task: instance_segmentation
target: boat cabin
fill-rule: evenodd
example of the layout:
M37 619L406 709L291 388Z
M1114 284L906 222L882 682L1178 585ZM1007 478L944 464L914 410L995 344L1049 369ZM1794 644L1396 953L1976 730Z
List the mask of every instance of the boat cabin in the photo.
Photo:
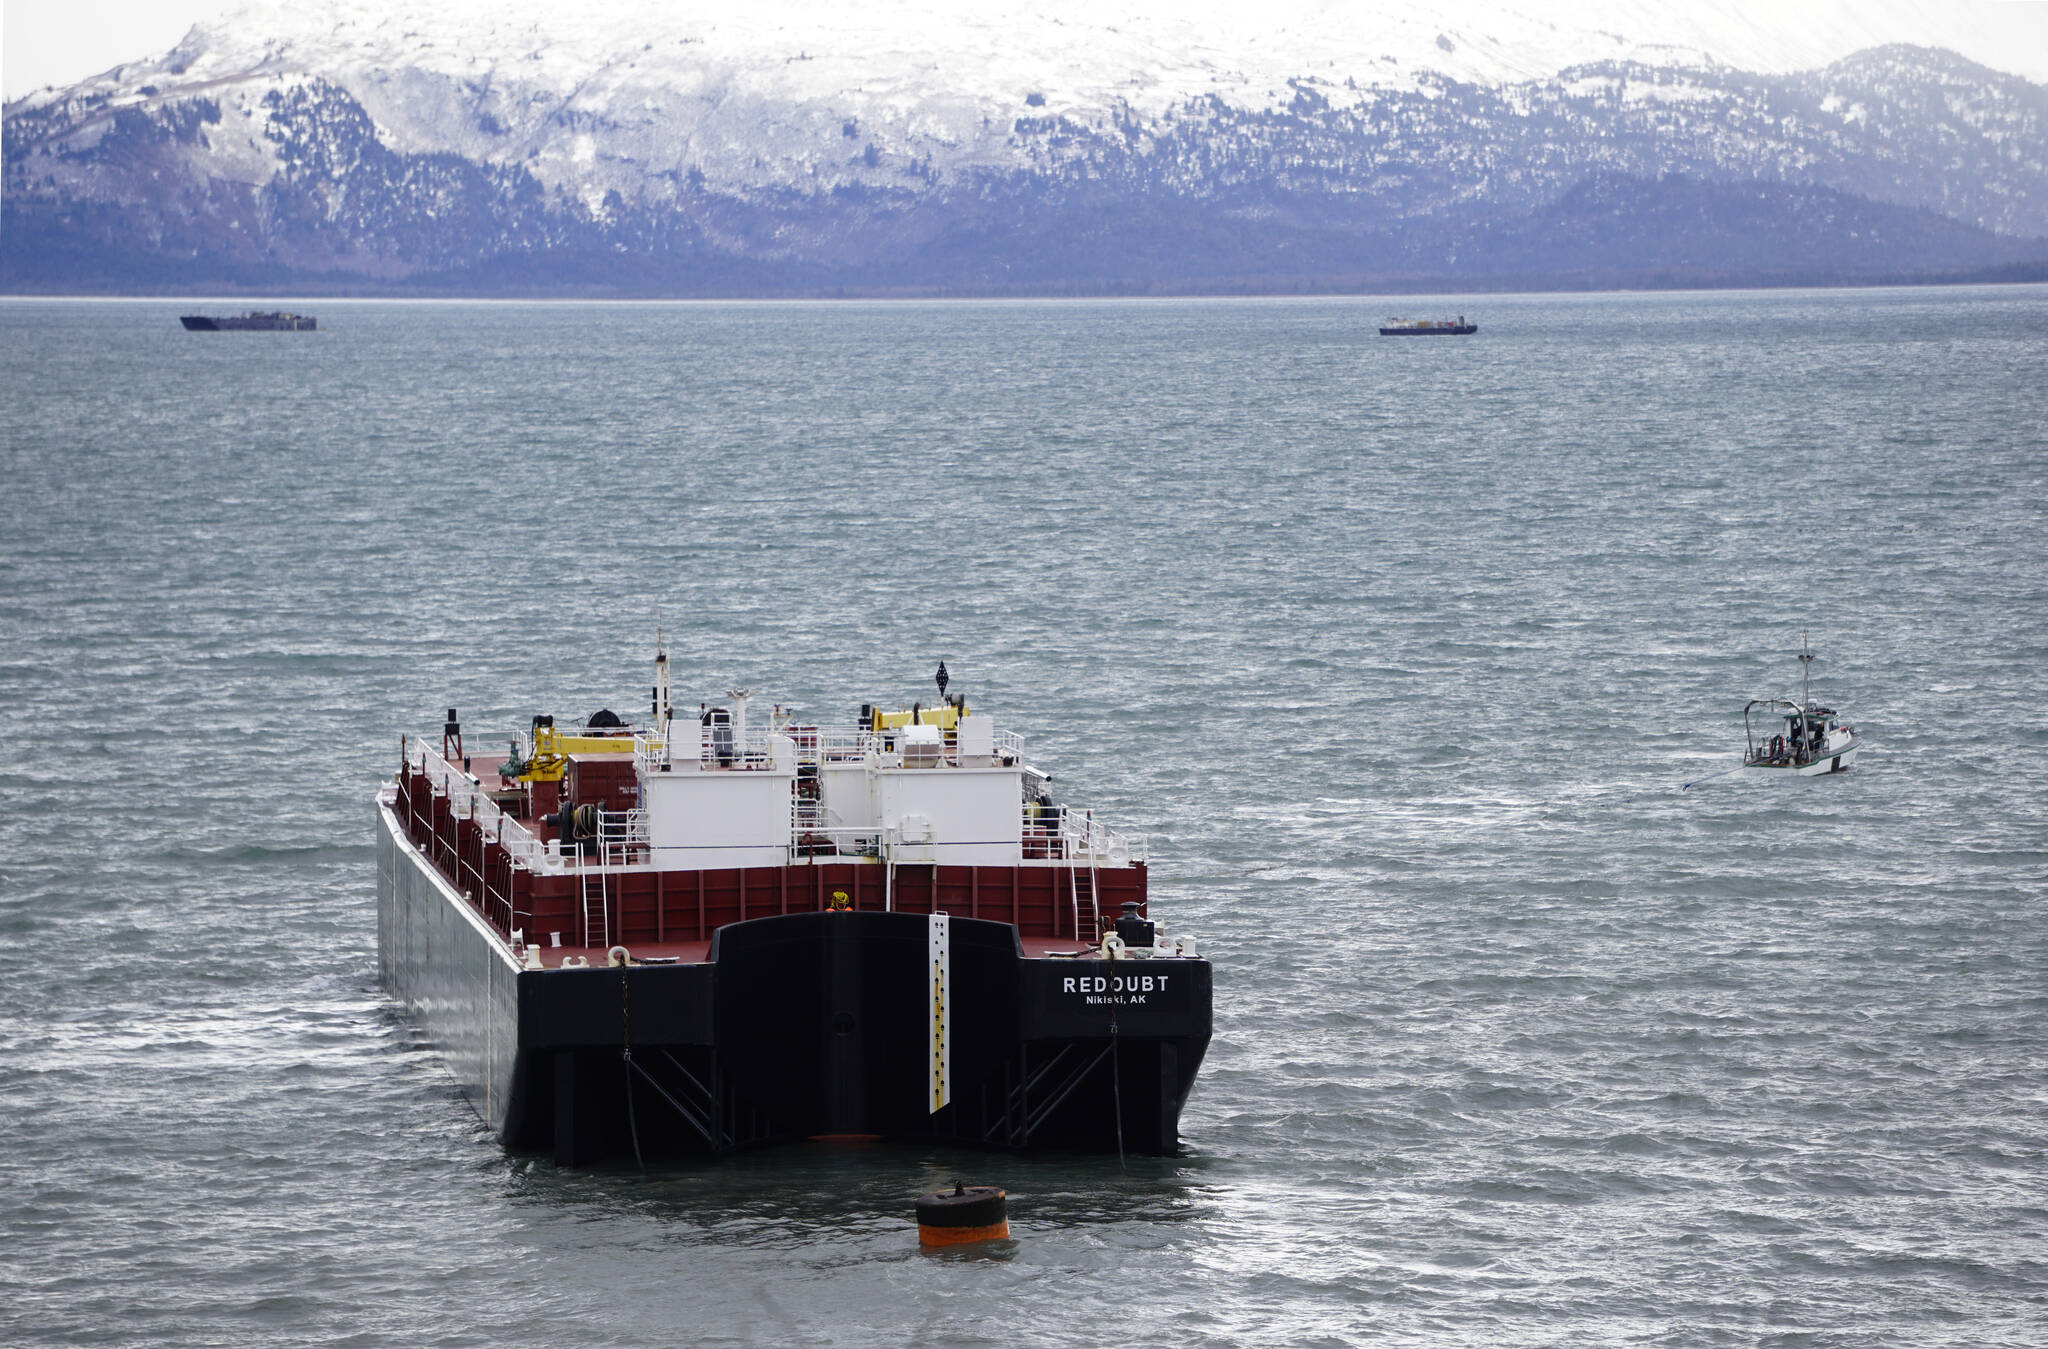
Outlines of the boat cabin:
M1745 708L1745 723L1748 740L1745 763L1752 766L1799 767L1821 758L1849 734L1834 709L1810 703L1804 707L1772 700L1755 700L1749 707L1783 707L1778 721L1779 731L1766 737L1761 731L1748 732L1750 708Z

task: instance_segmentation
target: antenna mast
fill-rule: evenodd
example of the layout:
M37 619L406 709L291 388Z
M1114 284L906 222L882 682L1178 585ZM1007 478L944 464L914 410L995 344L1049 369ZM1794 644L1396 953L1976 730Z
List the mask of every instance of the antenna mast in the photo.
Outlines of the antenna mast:
M1799 657L1802 664L1803 686L1803 699L1802 712L1812 708L1810 692L1810 665L1814 658L1809 649L1806 632L1802 630L1802 652Z
M669 662L662 631L657 627L656 683L652 691L652 704L651 713L657 732L665 744L668 736L672 710L670 694L670 673Z

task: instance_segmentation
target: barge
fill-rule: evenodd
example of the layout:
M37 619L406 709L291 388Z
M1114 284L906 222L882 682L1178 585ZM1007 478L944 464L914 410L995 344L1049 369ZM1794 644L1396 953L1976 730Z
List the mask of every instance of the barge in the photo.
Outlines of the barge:
M1151 915L1144 844L1051 797L1048 776L1023 759L1023 741L952 693L941 664L938 701L897 712L867 704L850 725L827 726L778 708L757 721L744 689L690 711L671 707L663 652L645 727L603 710L570 728L541 716L501 754L470 753L453 708L438 739L403 737L398 775L377 794L380 976L443 1054L464 1092L508 1149L551 1153L558 1164L716 1154L781 1142L844 1137L1165 1154L1178 1150L1178 1121L1211 1037L1211 967L1190 938L1169 932Z
M1467 322L1464 316L1460 315L1456 319L1414 320L1391 318L1377 330L1381 336L1427 335L1438 336L1457 336L1472 335L1478 331L1478 325Z
M179 318L186 331L317 331L317 320L314 316L278 311L253 311L243 315L228 316L184 315Z

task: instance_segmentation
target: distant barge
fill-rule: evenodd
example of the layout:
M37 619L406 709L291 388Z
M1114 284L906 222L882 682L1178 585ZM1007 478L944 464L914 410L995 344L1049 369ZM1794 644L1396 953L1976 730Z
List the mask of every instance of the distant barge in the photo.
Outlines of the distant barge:
M1378 329L1380 336L1422 335L1443 336L1458 336L1475 334L1479 326L1467 322L1461 314L1456 320L1417 320L1389 319L1387 325Z
M179 319L187 331L317 331L317 320L314 316L278 311L254 311L244 315L227 316L185 315Z

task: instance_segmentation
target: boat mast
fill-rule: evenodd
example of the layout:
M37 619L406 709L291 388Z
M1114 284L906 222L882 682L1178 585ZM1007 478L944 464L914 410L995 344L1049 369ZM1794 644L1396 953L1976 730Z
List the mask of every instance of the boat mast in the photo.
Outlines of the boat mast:
M661 629L657 627L656 683L652 691L651 715L655 725L655 731L666 745L672 713L670 685L669 659Z
M1803 686L1803 695L1802 712L1810 710L1812 706L1810 691L1810 667L1813 657L1808 646L1807 634L1802 630L1802 652L1799 657L1802 664Z

